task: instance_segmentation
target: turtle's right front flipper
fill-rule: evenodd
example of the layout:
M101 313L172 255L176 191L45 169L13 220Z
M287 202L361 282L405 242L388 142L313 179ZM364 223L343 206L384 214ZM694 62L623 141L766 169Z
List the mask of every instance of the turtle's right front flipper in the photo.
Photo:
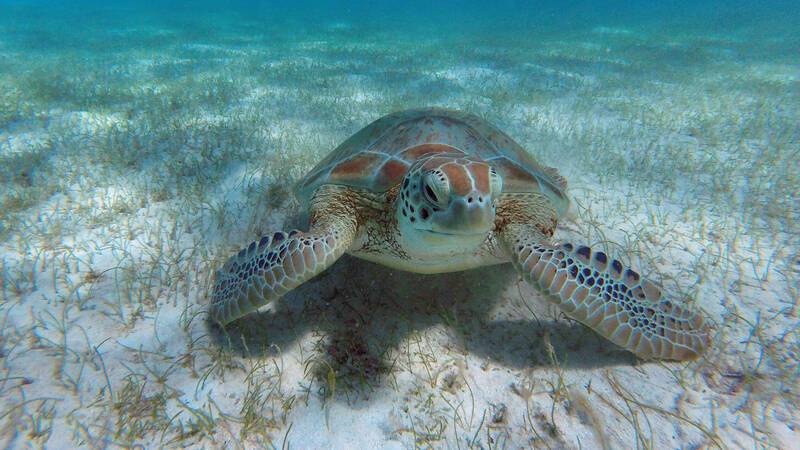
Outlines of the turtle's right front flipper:
M348 200L344 192L323 193L312 200L311 217L311 232L292 231L288 233L278 232L254 242L229 259L217 272L209 312L212 320L223 325L243 316L276 299L322 272L331 265L349 248L355 236L357 221L353 210L346 207Z
M615 260L611 260L602 252L593 252L587 247L569 244L553 245L542 242L541 235L526 233L524 226L506 233L504 241L513 263L525 279L545 294L549 300L558 305L568 316L585 324L606 338L643 358L680 360L695 359L710 345L709 329L702 314L676 304L664 295L660 287Z

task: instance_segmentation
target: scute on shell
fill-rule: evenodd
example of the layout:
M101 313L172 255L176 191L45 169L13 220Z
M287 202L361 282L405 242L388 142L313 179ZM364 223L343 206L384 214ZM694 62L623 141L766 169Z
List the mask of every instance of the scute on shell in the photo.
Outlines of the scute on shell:
M323 184L330 183L357 187L379 192L383 192L398 184L415 160L433 153L459 153L478 156L494 167L504 180L504 192L539 192L548 197L559 215L565 212L569 204L566 192L567 184L565 179L559 175L556 169L541 165L517 143L502 131L475 115L457 111L438 108L425 108L398 112L382 117L353 135L329 154L300 181L296 188L299 199L308 200L315 189Z

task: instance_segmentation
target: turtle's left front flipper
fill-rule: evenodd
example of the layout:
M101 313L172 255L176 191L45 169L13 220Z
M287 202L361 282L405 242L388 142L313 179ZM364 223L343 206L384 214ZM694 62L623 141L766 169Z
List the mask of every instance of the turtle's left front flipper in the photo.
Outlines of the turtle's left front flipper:
M310 230L306 232L295 230L288 233L280 231L266 236L254 242L229 259L216 273L209 313L212 320L223 326L275 300L328 268L348 249L354 239L358 224L358 218L352 193L348 188L320 187L311 199L310 216Z
M501 240L514 265L520 272L524 279L536 287L552 302L558 305L566 315L588 326L606 338L643 358L685 360L698 358L710 344L709 329L701 313L676 304L664 295L661 288L615 260L611 260L602 252L566 243L558 245L548 244L535 228L517 225L509 227L500 234Z

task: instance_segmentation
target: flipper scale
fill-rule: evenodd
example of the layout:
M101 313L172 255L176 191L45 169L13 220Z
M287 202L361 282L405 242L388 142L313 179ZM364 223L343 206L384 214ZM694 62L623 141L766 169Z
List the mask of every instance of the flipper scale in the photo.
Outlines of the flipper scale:
M592 251L589 247L570 244L552 245L543 243L540 235L524 227L510 227L505 232L504 241L516 243L513 247L507 246L512 261L521 272L524 279L542 291L550 301L560 306L567 315L587 325L606 338L643 358L652 358L678 360L694 359L700 356L710 344L710 330L701 313L677 304L668 298L658 286L616 260L609 261L605 253Z

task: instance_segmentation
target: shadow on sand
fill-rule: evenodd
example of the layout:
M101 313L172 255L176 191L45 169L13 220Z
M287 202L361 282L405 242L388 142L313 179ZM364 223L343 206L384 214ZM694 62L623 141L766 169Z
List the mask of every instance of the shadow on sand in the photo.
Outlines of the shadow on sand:
M442 323L452 332L451 345L510 368L525 369L552 365L544 345L544 336L548 333L560 365L567 368L586 368L636 364L636 357L619 349L584 326L573 321L534 319L528 310L518 319L491 319L497 312L503 305L502 293L516 282L518 276L510 265L488 267L462 272L434 275L423 275L394 270L345 255L327 271L283 297L269 310L237 320L223 330L209 322L212 339L226 350L245 356L277 355L278 348L285 349L310 330L325 336L318 351L326 357L326 366L336 370L338 379L352 377L362 381L375 381L395 364L399 346L408 335ZM528 303L543 313L545 299L527 299Z

